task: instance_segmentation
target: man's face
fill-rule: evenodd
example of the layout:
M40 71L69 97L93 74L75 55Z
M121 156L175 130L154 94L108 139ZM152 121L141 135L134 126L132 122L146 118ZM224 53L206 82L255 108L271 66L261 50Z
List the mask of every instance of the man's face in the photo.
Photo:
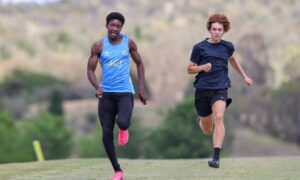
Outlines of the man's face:
M224 34L224 29L223 25L217 22L215 24L214 22L211 26L211 27L210 31L209 31L211 35L211 39L215 41L220 41L222 37Z
M121 31L122 27L122 22L116 19L114 19L110 21L109 22L106 26L108 31L108 34L109 38L113 39L117 39Z

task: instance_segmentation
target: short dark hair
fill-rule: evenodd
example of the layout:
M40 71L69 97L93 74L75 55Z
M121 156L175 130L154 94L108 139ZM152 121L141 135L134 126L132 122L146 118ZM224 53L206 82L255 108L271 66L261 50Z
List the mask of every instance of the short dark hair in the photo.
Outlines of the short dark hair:
M116 19L122 22L122 25L124 25L125 21L125 19L123 15L121 13L117 12L112 12L108 14L106 18L106 25L108 25L108 24L111 20Z

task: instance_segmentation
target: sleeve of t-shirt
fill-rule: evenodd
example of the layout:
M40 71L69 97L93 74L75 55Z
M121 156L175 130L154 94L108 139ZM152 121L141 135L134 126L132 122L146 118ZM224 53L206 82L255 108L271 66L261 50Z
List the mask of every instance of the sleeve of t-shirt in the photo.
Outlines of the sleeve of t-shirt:
M191 55L190 61L195 62L193 63L197 63L199 61L200 57L200 52L197 46L198 45L194 45Z
M232 56L235 50L233 43L229 42L228 44L229 50L229 55Z

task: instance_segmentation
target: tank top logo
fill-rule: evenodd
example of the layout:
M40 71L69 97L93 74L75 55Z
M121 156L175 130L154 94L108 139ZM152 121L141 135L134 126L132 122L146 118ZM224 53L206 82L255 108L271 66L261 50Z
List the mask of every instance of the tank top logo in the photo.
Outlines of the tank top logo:
M108 51L104 51L103 54L106 58L107 57L109 56L109 52Z
M120 67L122 65L123 61L123 59L119 60L110 60L108 64L109 67Z

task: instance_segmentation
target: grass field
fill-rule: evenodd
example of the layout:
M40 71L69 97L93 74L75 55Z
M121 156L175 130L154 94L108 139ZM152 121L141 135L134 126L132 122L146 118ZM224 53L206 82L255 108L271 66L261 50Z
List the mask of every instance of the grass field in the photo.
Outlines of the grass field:
M207 166L207 159L181 160L135 160L121 159L120 161L125 175L125 179L137 179L170 180L217 179L269 179L292 180L300 179L300 157L269 157L267 158L223 158L221 164L221 168L217 169L212 169ZM97 180L101 179L106 180L110 179L113 173L112 169L107 159L71 159L67 160L60 160L41 162L18 163L6 164L0 165L0 180L39 180L43 179L50 180Z

